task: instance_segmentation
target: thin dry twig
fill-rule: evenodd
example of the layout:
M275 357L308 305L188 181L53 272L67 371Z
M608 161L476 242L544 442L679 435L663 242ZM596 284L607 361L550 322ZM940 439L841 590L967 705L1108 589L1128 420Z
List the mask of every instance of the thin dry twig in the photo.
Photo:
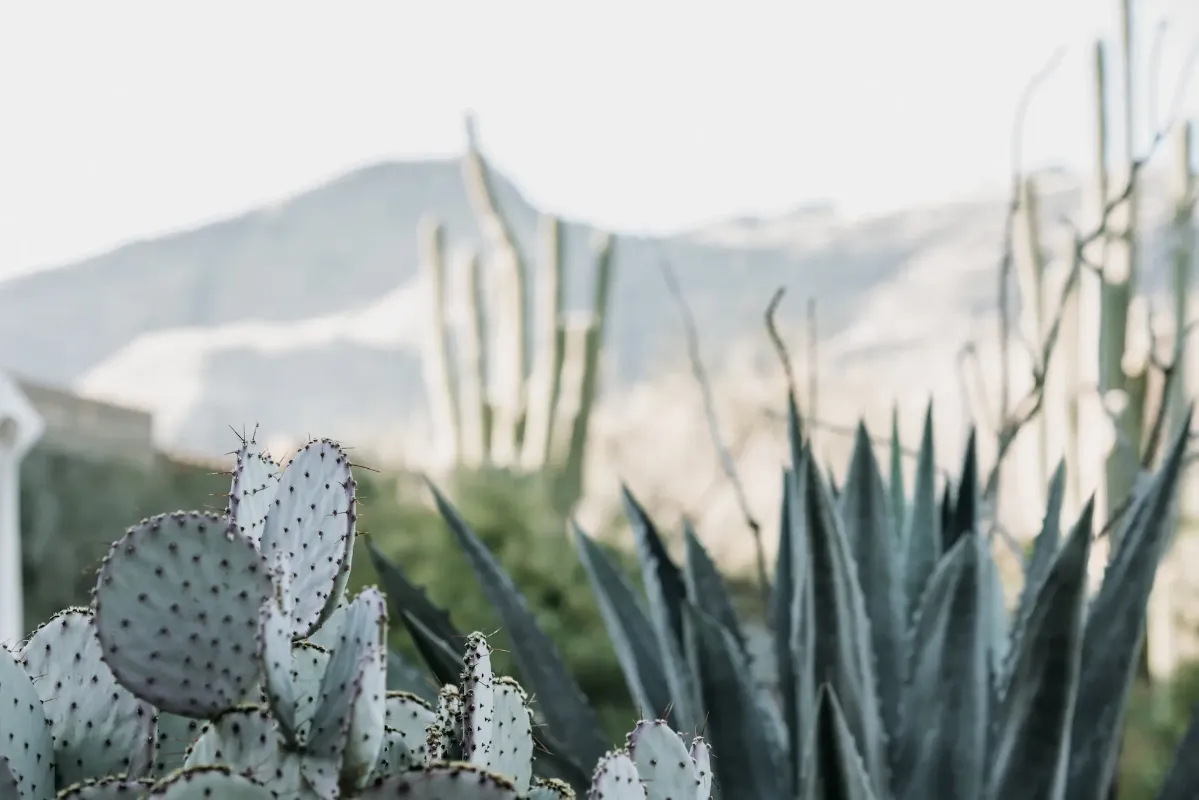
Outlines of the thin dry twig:
M668 288L678 304L683 324L690 367L693 375L700 389L710 435L725 475L732 487L743 517L753 536L756 553L758 576L764 606L769 606L770 590L761 526L752 513L732 455L725 444L722 436L710 382L702 361L696 322L672 267L664 257L658 262Z
M797 399L797 385L789 352L784 340L778 330L775 318L776 313L786 291L785 287L780 286L775 292L767 306L764 316L766 329L784 373L787 385L789 398L794 404Z

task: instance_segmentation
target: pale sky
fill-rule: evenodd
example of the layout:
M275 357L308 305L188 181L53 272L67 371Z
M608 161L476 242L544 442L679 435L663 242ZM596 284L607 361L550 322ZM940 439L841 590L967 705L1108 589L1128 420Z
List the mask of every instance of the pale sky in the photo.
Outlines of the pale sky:
M669 230L735 214L778 214L803 201L829 197L855 213L945 198L1003 182L1009 169L1011 119L1021 88L1062 44L1070 50L1032 107L1026 149L1029 163L1087 165L1091 158L1090 41L1113 22L1118 0L619 0L586 3L567 0L337 0L171 0L0 0L0 276L91 254L134 239L192 226L278 200L352 168L379 160L453 154L462 148L462 110L475 109L485 152L542 208L621 230ZM1193 0L1138 0L1146 16L1173 15L1162 62L1167 94L1188 49L1199 44L1199 4ZM1187 91L1186 111L1199 116L1199 79ZM1147 21L1139 39L1147 51L1154 25Z

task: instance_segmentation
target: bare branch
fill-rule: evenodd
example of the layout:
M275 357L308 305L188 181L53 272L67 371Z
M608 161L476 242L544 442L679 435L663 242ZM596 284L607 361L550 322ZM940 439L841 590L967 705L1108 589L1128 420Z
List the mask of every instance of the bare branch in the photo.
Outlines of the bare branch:
M764 604L769 605L770 591L761 526L752 513L732 455L723 441L711 386L704 368L700 351L697 326L684 294L669 261L662 258L659 262L665 283L678 304L683 323L689 362L692 373L700 389L711 438L726 476L732 486L743 517L753 536L757 555L758 576Z
M775 317L778 307L785 293L785 287L780 286L773 295L766 309L764 317L767 331L782 367L786 380L789 396L793 403L797 401L797 385L789 352L785 343L777 328Z

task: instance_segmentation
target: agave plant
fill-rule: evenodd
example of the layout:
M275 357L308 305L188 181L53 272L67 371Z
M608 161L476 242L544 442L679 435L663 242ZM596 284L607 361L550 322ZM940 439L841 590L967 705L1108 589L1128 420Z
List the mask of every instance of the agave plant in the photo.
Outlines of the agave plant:
M1061 519L1065 471L1058 467L1015 609L1008 609L980 508L977 454L970 436L958 479L938 489L931 406L926 416L912 494L907 497L897 476L885 481L865 427L860 426L845 483L837 491L815 462L793 401L789 404L791 467L786 468L770 619L777 684L772 690L751 679L749 647L727 587L694 531L684 523L685 560L676 565L648 513L626 489L624 499L640 566L645 602L600 545L574 525L574 537L631 694L646 716L660 716L680 731L705 731L718 757L713 763L717 788L726 799L753 800L848 798L852 800L923 800L935 798L1102 800L1113 785L1128 695L1145 632L1144 613L1157 567L1168 542L1167 516L1176 496L1188 425L1184 427L1122 520L1100 589L1088 597L1088 567L1094 535L1091 502L1067 529ZM511 637L517 669L542 702L541 737L559 774L576 786L587 786L585 766L603 755L606 745L593 712L511 581L449 501L434 488L435 501ZM446 682L457 667L453 643L462 639L450 619L368 542L372 558L397 612L432 672ZM1199 724L1193 723L1158 797L1173 800L1199 795Z

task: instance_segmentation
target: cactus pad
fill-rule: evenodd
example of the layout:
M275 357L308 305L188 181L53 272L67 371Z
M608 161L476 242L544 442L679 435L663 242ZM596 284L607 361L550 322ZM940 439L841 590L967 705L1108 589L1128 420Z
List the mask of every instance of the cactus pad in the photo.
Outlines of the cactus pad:
M102 566L94 595L94 623L106 663L122 686L163 711L198 718L208 718L246 698L254 686L260 669L257 657L258 613L263 604L273 593L265 562L251 541L237 531L227 517L181 512L151 518L130 529L111 549Z
M625 751L615 751L609 753L599 761L594 771L591 786L587 796L593 800L645 800L647 795L638 770L629 754ZM679 795L688 798L692 795Z
M373 737L376 756L382 745L385 711L384 697L386 664L379 654L385 645L386 607L382 595L374 587L363 590L350 604L337 643L321 681L320 693L308 729L301 732L306 748L312 755L340 763L353 725L363 735L369 733ZM363 708L357 705L360 695L371 688L378 691L378 710L368 718L359 716ZM383 670L383 687L374 686L373 670Z
M370 649L362 667L362 688L353 704L349 734L342 772L343 780L354 786L361 786L374 771L384 748L386 737L386 699L387 652L385 646L375 645Z
M153 773L157 777L164 777L182 766L188 750L199 736L204 724L201 721L160 711L157 716L157 743Z
M290 625L278 603L273 598L263 604L259 617L259 653L264 672L263 690L267 701L278 723L281 733L290 744L297 744L297 699L292 665L293 651Z
M312 441L296 454L283 472L265 523L260 547L269 561L282 556L290 570L291 620L294 639L309 636L331 615L341 601L349 568L356 527L355 487L348 459L339 445L327 439Z
M494 679L494 706L492 738L485 765L487 769L506 776L513 781L520 792L528 791L531 779L534 743L532 734L533 726L532 713L528 705L528 698L522 687L512 678L501 676Z
M260 543L268 511L271 506L279 484L280 475L278 466L255 441L255 436L251 435L237 452L237 461L233 474L227 513L241 533L256 544Z
M488 754L492 748L492 735L495 706L493 679L490 657L490 648L483 634L475 632L468 637L464 658L464 666L461 678L462 706L461 726L463 755L467 761L485 767L492 767Z
M106 777L93 779L74 784L58 793L56 800L128 800L142 797L152 786L152 782L145 779L132 780L120 777Z
M526 800L575 800L576 796L572 788L562 780L552 779L536 779L526 796Z
M328 666L331 655L330 651L306 641L294 642L292 647L291 676L296 698L296 731L305 731L315 713L320 693L320 685Z
M462 755L462 746L460 724L462 704L462 698L457 686L453 684L444 684L438 691L438 703L434 722L427 730L426 742L429 760L451 761L460 759Z
M699 784L696 767L687 748L676 732L664 721L650 721L642 720L629 735L629 747L630 755L645 786L648 800L667 800L680 797L696 797Z
M362 800L381 800L401 797L407 800L518 800L520 795L506 779L470 764L438 762L420 770L411 771L378 780L357 796Z
M55 788L54 771L54 742L37 691L27 675L6 647L0 645L0 758L6 759L9 776L15 779L20 789L20 797L34 799L52 796Z
M102 659L90 612L81 608L70 608L58 613L32 635L21 651L21 662L39 695L54 741L57 786L70 786L89 779L121 774L133 779L143 777L150 769L155 745L155 710L119 685Z
M202 733L187 754L185 769L223 765L268 787L280 796L296 798L314 798L319 796L307 788L301 775L300 756L281 747L281 733L275 721L263 707L246 705L228 710L206 725Z
M272 800L277 796L268 789L246 777L238 775L226 767L210 766L182 770L157 783L146 796L144 800L210 800L215 797L224 800Z
M428 759L427 735L429 728L435 723L436 715L426 702L415 695L405 692L388 692L386 698L386 710L385 725L390 729L389 737L399 737L407 753L409 762L415 765L424 764Z
M711 755L710 747L702 737L695 737L689 750L698 782L696 800L707 800L711 794L712 784Z

